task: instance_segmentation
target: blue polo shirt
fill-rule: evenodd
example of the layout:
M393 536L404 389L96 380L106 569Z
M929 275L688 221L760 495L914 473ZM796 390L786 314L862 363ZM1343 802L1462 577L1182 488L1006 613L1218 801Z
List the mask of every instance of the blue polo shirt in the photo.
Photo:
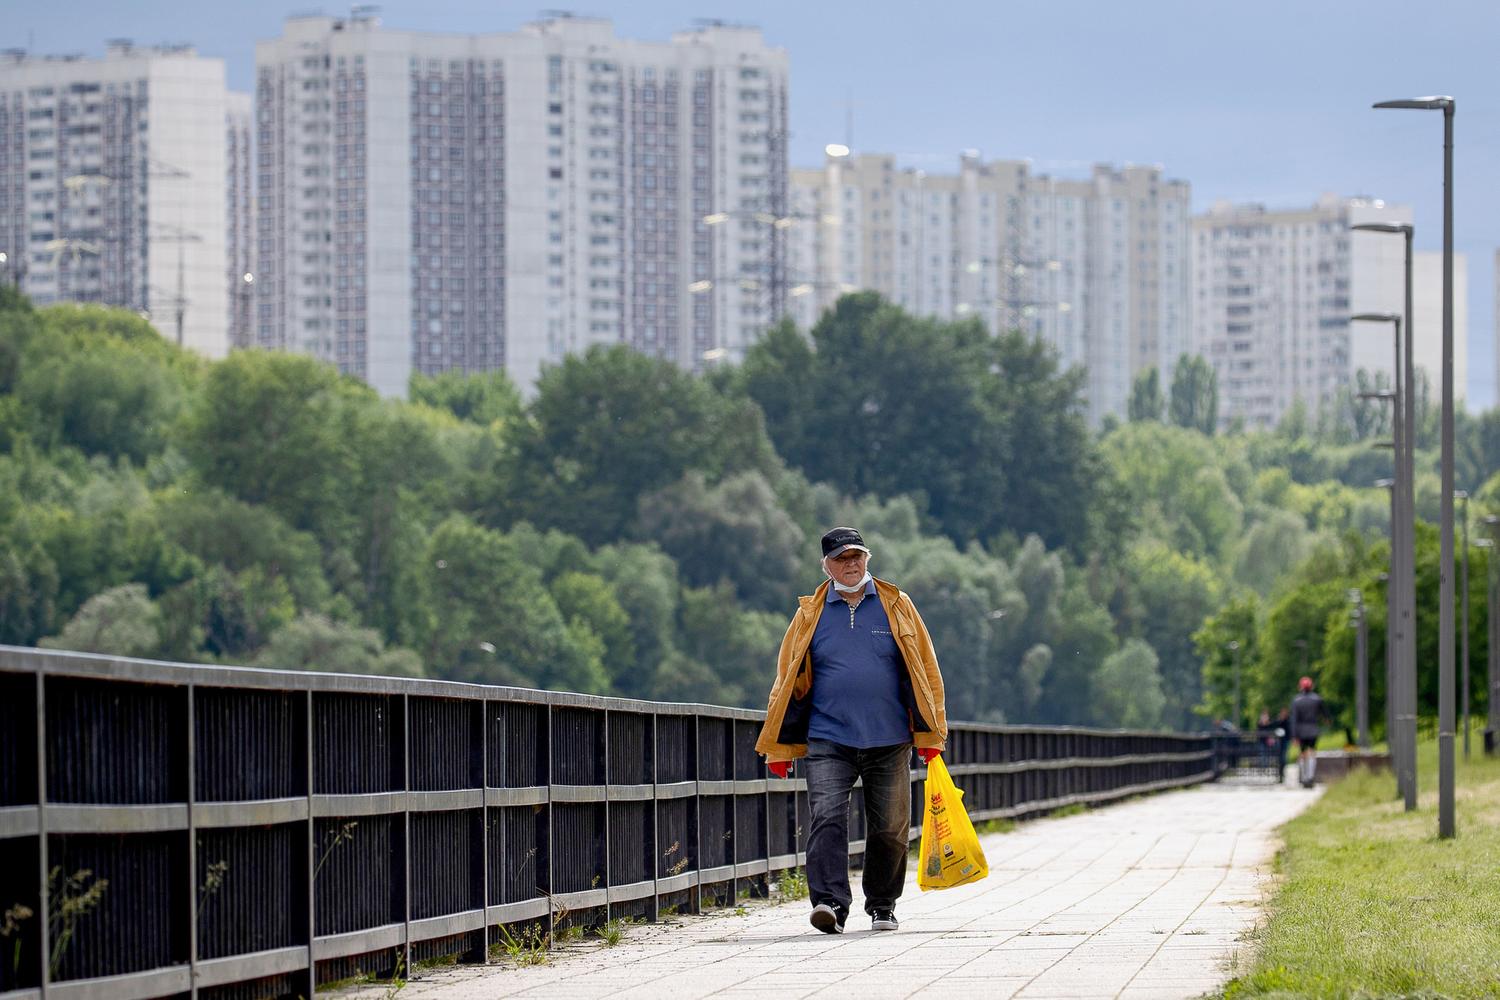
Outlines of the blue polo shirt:
M866 584L865 595L856 608L848 605L831 584L811 642L812 672L811 712L808 738L826 740L856 748L870 748L911 742L911 728L901 680L905 667L885 610L871 581Z

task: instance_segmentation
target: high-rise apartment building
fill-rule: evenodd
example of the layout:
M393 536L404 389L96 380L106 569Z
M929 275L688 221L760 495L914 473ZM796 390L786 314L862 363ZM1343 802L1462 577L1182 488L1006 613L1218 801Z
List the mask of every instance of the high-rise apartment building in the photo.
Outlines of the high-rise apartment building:
M146 48L121 40L110 42L105 58L34 57L16 49L0 55L0 244L6 274L39 304L68 301L101 303L133 309L148 317L164 336L216 358L227 352L229 309L226 275L226 166L228 110L223 60L197 56L190 47Z
M226 286L228 290L228 318L229 344L235 348L249 347L253 285L253 166L251 140L253 125L253 96L247 93L232 92L226 95L226 167L225 184Z
M832 146L822 168L793 170L789 285L792 316L805 329L842 294L859 289L873 289L914 314L952 319L977 316L989 330L1022 329L1055 347L1064 365L1086 368L1088 413L1095 424L1107 414L1124 415L1134 374L1156 366L1168 379L1179 356L1190 347L1189 185L1164 178L1159 168L1096 166L1088 179L1068 180L1032 174L1026 161L984 161L976 154L962 155L958 174L940 175L897 167L891 155L854 155Z
M1417 251L1414 255L1413 288L1414 365L1417 371L1425 373L1435 401L1442 384L1442 253L1438 251ZM1468 348L1468 283L1467 254L1455 252L1453 258L1453 377L1455 401L1461 404L1468 396L1469 359ZM1375 368L1356 352L1356 367ZM1391 371L1387 365L1379 370Z
M524 389L545 365L594 344L624 343L692 369L740 354L782 309L786 202L787 57L752 29L713 24L658 43L618 39L608 22L560 16L504 35L448 35L383 30L370 16L291 18L280 38L257 45L256 138L257 162L253 345L306 351L330 360L388 394L404 394L410 372L507 370Z
M1350 324L1350 316L1365 312L1402 314L1404 310L1404 241L1397 235L1349 231L1352 225L1375 222L1412 222L1411 208L1369 198L1326 195L1307 208L1269 212L1262 206L1221 204L1194 219L1194 334L1196 349L1211 361L1218 376L1221 424L1240 419L1247 427L1272 427L1300 399L1314 416L1360 371L1394 373L1393 330L1379 323ZM1441 303L1441 255L1418 253L1414 256L1414 349L1416 366L1426 371L1434 391L1440 385ZM1466 363L1463 261L1455 261L1455 383L1462 387Z

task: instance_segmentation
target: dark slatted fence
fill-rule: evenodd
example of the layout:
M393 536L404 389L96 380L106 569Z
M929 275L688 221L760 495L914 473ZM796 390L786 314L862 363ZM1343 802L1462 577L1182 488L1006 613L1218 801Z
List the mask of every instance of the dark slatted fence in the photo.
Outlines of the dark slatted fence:
M807 831L806 781L769 779L754 746L762 713L416 680L206 667L0 647L0 907L11 916L0 942L0 994L78 999L186 995L213 998L309 996L319 983L450 954L477 961L518 928L562 920L571 925L731 902L801 862ZM974 819L1020 816L1211 780L1217 772L1208 735L954 724L945 756ZM856 788L851 829L856 854L864 836ZM922 770L913 771L913 815L920 818Z

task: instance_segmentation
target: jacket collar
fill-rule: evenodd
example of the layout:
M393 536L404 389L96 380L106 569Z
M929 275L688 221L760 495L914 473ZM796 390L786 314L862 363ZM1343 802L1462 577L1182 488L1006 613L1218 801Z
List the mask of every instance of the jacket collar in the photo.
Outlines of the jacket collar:
M798 597L800 609L817 612L821 610L821 605L826 603L828 591L831 586L831 579L826 579L812 594ZM872 581L875 587L876 593L887 605L897 599L900 593L900 589L894 585L877 577L872 577Z

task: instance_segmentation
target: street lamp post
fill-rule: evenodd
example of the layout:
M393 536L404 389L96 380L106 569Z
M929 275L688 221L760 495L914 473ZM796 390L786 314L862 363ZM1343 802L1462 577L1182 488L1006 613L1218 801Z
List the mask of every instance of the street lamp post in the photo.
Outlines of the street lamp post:
M1500 748L1500 647L1500 607L1500 589L1495 586L1496 574L1494 564L1500 553L1500 545L1496 545L1496 536L1500 531L1500 515L1486 515L1484 521L1492 536L1479 542L1490 549L1487 565L1487 618L1488 622L1487 665L1488 691L1487 727L1484 734L1484 745L1486 754L1495 754Z
M1398 393L1394 420L1401 425L1402 447L1397 449L1394 478L1398 481L1393 494L1392 586L1388 588L1388 613L1397 618L1397 627L1392 634L1394 686L1389 691L1396 704L1395 730L1391 745L1407 812L1416 809L1415 728L1417 708L1416 647L1414 450L1415 446L1415 385L1413 307L1413 226L1407 222L1359 224L1351 228L1361 231L1402 234L1404 245L1404 329L1406 333L1404 352L1398 348L1395 378ZM1401 761L1410 762L1404 770Z
M1352 316L1350 322L1382 322L1392 324L1395 374L1393 421L1394 477L1376 483L1391 488L1391 545L1390 568L1391 585L1387 587L1389 668L1388 673L1388 700L1393 706L1394 732L1388 734L1400 792L1407 812L1416 809L1415 725L1416 699L1414 621L1414 512L1405 501L1414 495L1410 490L1414 436L1404 414L1411 399L1411 338L1409 325L1403 353L1401 316L1389 313L1363 313Z
M1455 805L1453 625L1453 502L1454 498L1453 289L1452 263L1453 129L1456 101L1448 95L1375 103L1376 109L1442 110L1444 123L1443 162L1443 322L1442 337L1440 589L1439 612L1439 731L1438 736L1439 780L1438 826L1440 839L1455 837Z
M1460 648L1461 722L1463 737L1463 757L1466 762L1470 759L1470 673L1469 650L1469 559L1468 506L1469 494L1463 490L1457 490L1454 497L1462 502L1461 522L1462 526L1462 546L1460 592L1461 615Z
M1495 653L1496 631L1492 570L1494 541L1490 538L1480 538L1473 541L1476 547L1488 550L1486 561L1486 622L1487 626L1486 661L1486 678L1493 678L1495 670ZM1489 708L1486 725L1483 735L1483 749L1487 756L1494 752L1494 736L1493 727L1491 723L1495 716L1493 704Z
M1356 697L1356 717L1359 747L1367 749L1370 745L1368 711L1368 632L1362 593L1357 589L1350 589L1349 595L1354 607L1352 614L1353 623L1356 628L1355 677Z
M1394 705L1394 661L1395 653L1391 637L1394 630L1391 618L1390 592L1392 580L1390 573L1378 573L1376 579L1385 586L1386 605L1387 633L1385 662L1386 678L1385 719L1385 731L1388 748L1397 777L1397 797L1404 797L1404 792L1400 782L1400 769L1395 765L1398 760Z

